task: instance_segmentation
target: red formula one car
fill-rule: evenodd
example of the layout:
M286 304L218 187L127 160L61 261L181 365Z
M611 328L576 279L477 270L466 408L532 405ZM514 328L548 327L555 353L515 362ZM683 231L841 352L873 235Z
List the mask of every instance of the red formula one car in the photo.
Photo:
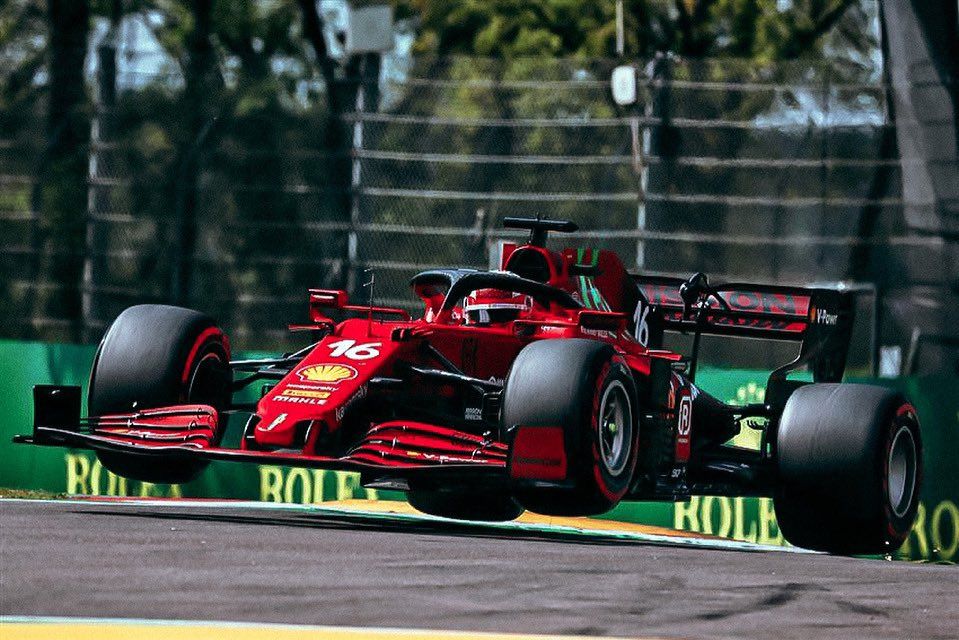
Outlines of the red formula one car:
M365 485L404 490L412 506L427 513L462 519L510 520L525 510L558 515L599 514L623 500L683 500L692 495L773 496L780 529L794 545L840 553L890 552L903 542L917 510L922 458L917 413L900 394L880 387L841 383L853 316L850 294L831 290L740 284L712 287L701 273L685 280L630 275L612 252L568 249L558 253L545 248L547 232L574 232L575 225L564 221L512 218L506 226L531 230L528 244L505 246L501 271L439 269L418 273L410 283L425 307L418 320L398 309L349 304L345 291L310 290L310 324L290 328L312 334L312 343L298 351L267 360L231 360L228 338L207 315L173 306L145 305L128 308L113 323L100 344L89 381L89 418L80 419L80 387L36 386L34 434L17 438L17 442L93 449L105 467L120 475L152 482L184 482L196 476L211 459L359 471ZM714 398L693 383L701 334L796 341L798 357L770 374L764 403L733 407ZM240 448L220 447L227 413L249 413ZM690 357L661 349L664 330L693 334ZM758 450L734 447L728 441L745 428L760 429L763 442ZM257 383L265 392L255 405L234 403L233 393ZM815 383L792 381L786 375L807 365ZM330 309L350 317L337 323L327 317Z

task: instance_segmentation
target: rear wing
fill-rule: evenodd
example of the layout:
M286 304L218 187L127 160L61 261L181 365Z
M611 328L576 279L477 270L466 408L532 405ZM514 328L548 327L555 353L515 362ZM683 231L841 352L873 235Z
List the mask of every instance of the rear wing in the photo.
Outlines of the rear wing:
M728 283L714 287L718 296L728 305L728 310L715 300L710 299L710 309L700 330L704 334L801 342L800 354L795 361L783 367L782 375L808 363L816 381L840 381L844 371L855 314L854 292L843 290L743 283ZM647 305L649 310L637 309L636 316L637 322L645 315L649 331L649 347L661 347L663 331L691 333L698 329L694 316L686 315L679 288L685 279L656 276L632 275L640 295L640 306Z

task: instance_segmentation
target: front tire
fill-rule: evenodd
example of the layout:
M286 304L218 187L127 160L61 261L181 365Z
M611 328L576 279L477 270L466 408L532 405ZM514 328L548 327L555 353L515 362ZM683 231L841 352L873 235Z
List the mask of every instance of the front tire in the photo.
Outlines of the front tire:
M625 496L631 486L638 460L639 410L634 382L628 366L608 343L584 339L537 341L525 347L516 358L505 382L502 403L502 426L510 439L515 435L512 431L515 427L561 427L567 463L567 477L562 486L537 486L537 482L519 481L513 492L525 509L544 514L571 516L593 515L609 511Z
M91 373L88 398L88 411L91 416L125 413L137 410L189 403L210 405L219 411L230 405L232 376L229 366L230 350L226 337L210 317L192 310L166 305L138 305L127 309L116 318L100 343ZM196 478L206 467L208 462L189 458L169 457L159 461L151 456L125 452L98 451L97 455L102 465L117 475L152 483L184 483ZM215 444L222 435L225 425L220 424L214 437Z
M500 491L481 491L466 489L455 490L431 489L411 489L407 494L407 501L417 510L427 514L453 519L475 521L501 522L513 520L523 514L523 508L507 493Z
M914 408L896 391L876 386L849 384L814 384L797 389L786 404L777 435L777 452L780 481L774 499L777 521L786 539L797 546L839 554L890 554L900 547L908 535L918 508L921 479L921 444L919 424Z

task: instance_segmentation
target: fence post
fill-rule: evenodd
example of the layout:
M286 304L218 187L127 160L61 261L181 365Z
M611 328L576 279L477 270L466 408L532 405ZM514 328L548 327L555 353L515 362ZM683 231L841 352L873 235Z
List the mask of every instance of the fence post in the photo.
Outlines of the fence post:
M375 112L378 107L378 84L380 64L379 53L363 53L360 58L358 73L355 79L358 83L355 99L355 114L351 150L351 171L349 225L344 283L346 291L351 295L356 287L356 273L359 260L358 253L358 233L357 228L361 221L362 158L364 127L362 116L369 109Z
M109 207L109 187L100 182L105 176L105 162L102 156L103 145L114 137L111 120L116 103L117 43L122 15L122 0L112 0L110 25L97 50L97 78L94 113L90 123L90 138L88 162L88 189L84 252L81 282L81 342L88 343L95 339L94 297L96 293L95 260L98 253L97 215Z
M644 112L647 124L643 131L642 148L642 168L640 176L637 211L637 229L641 232L646 232L649 224L647 206L650 183L650 172L649 159L654 153L659 156L661 161L674 161L672 147L664 143L668 130L670 91L670 84L672 79L671 54L658 51L646 67L649 90ZM645 239L641 238L637 242L636 266L640 271L646 267L646 250Z
M179 305L185 303L188 298L191 273L191 262L194 258L194 252L196 236L196 184L199 167L198 160L202 147L217 121L217 117L213 117L205 123L182 160L179 168L176 186L175 216L177 233L175 237L176 247L172 257L170 288L170 297L172 304Z

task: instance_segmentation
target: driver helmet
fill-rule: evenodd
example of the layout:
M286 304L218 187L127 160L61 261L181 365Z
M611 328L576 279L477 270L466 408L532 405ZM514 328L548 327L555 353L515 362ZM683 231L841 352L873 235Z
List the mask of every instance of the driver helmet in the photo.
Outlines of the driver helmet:
M463 308L467 324L480 324L503 323L515 320L523 313L532 310L532 299L526 295L510 291L489 288L472 291L465 299Z

